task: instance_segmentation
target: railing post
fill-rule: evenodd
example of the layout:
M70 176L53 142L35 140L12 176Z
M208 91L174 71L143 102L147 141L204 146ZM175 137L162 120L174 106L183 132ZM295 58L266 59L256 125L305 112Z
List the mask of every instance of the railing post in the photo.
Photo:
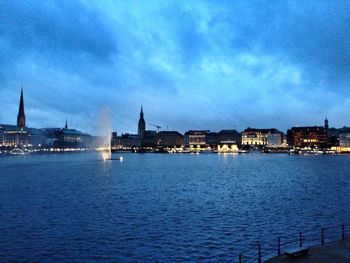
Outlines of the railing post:
M341 225L342 229L342 240L345 240L345 225L343 225L345 224Z
M278 253L278 256L282 255L281 254L281 239L282 238L278 237L278 251L277 249Z
M258 243L258 263L262 263L261 256L261 246L259 241Z
M321 245L324 245L324 228L322 228L321 233Z
M299 247L302 247L303 243L302 242L302 232L299 232Z
M239 254L239 263L242 263L242 254Z

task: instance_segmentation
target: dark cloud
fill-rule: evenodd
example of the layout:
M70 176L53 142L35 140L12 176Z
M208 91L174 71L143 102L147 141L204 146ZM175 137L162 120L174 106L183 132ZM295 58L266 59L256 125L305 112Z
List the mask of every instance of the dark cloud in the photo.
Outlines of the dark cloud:
M72 59L79 54L89 56L97 60L107 60L116 50L116 44L112 35L105 22L101 16L92 10L85 7L77 1L2 1L0 5L1 13L1 21L0 34L2 38L10 42L16 50L20 51L29 52L47 53L52 56L67 56Z
M219 16L214 18L213 23L225 22L230 24L233 33L232 42L232 48L237 52L243 51L275 55L299 66L304 72L307 79L315 84L325 82L333 89L339 91L350 84L347 72L350 66L350 62L348 58L350 54L350 37L348 33L350 28L350 1L309 1L305 2L285 1L245 1L241 1L232 6Z
M135 131L140 103L144 103L146 119L159 124L181 130L196 128L220 129L234 127L241 129L247 126L274 127L285 129L296 124L317 124L327 114L336 126L346 125L349 89L350 47L350 2L346 1L210 1L124 2L36 1L0 1L0 103L8 106L8 112L0 114L0 123L15 119L20 82L24 83L30 126L54 126L68 118L74 123L90 132L100 109L106 105L110 107L115 128L119 131Z

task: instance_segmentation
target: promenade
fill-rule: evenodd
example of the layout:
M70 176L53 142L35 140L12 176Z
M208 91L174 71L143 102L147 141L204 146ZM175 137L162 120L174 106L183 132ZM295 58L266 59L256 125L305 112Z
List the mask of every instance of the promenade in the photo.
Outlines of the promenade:
M264 262L268 263L286 263L290 262L307 263L315 262L320 263L337 263L350 262L350 240L341 240L333 242L320 246L310 247L307 255L291 258L288 257L284 254L274 257Z

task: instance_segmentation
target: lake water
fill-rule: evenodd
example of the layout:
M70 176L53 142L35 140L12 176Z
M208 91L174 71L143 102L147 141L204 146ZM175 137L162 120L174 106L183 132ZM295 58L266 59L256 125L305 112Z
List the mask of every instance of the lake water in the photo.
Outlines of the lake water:
M300 156L253 154L239 155L227 155L205 154L200 155L178 154L116 154L124 156L124 161L98 161L102 158L96 154L67 154L63 155L49 155L0 157L0 261L70 261L140 262L226 261L237 262L239 252L251 257L256 255L256 241L260 240L264 257L272 251L278 235L295 236L300 230L307 235L324 226L350 223L350 156Z

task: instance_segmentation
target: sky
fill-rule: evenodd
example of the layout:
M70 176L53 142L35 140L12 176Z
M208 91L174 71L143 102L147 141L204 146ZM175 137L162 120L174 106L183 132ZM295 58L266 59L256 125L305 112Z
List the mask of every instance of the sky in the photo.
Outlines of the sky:
M163 130L208 129L214 131L223 129L268 128L273 127L285 131L292 126L321 125L327 115L331 126L338 127L349 125L350 93L350 1L245 1L198 1L131 1L94 0L90 1L33 1L27 0L15 1L0 0L0 106L0 123L16 124L21 85L23 85L27 126L39 128L46 127L63 127L67 119L69 127L96 134L99 116L107 108L110 113L113 131L136 133L140 108L143 104L147 129L157 129L152 124L161 126Z

